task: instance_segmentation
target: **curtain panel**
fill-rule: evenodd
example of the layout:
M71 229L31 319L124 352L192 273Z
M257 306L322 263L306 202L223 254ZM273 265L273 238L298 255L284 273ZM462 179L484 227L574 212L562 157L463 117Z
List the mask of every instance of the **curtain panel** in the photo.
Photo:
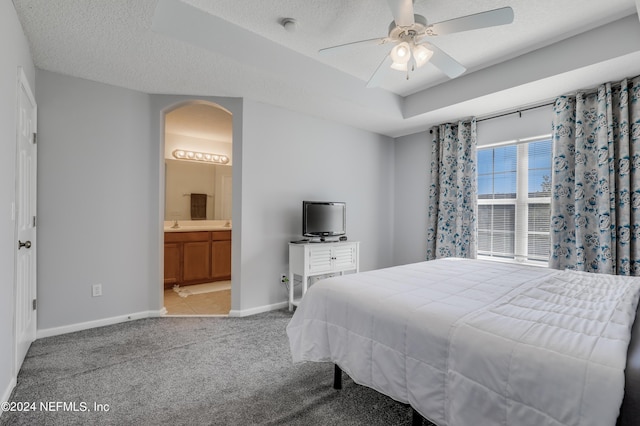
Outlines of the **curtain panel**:
M640 76L618 85L606 84L600 86L595 93L577 93L575 97L563 96L556 99L553 112L553 157L551 215L551 252L549 266L558 269L573 269L582 271L640 276Z
M457 124L443 124L432 128L431 185L429 191L427 243L427 260L448 257L477 258L477 196L476 173L476 119L466 122L461 121Z

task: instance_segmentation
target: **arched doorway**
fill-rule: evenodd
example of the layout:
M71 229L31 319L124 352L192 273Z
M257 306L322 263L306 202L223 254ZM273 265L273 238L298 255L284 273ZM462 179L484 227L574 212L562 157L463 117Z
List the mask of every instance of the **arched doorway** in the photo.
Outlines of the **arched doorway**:
M232 113L215 103L194 100L182 103L164 113L164 150L165 182L164 231L164 305L168 315L227 315L231 307L232 163Z

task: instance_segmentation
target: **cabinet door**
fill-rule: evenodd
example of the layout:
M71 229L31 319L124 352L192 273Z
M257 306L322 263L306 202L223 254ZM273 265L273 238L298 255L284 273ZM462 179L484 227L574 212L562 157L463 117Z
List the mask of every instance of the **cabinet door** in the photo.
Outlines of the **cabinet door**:
M215 281L222 280L226 280L231 278L231 240L212 241L211 261L212 265L212 279Z
M183 246L183 256L184 260L183 267L183 280L186 282L199 280L204 282L210 277L211 269L211 260L210 245L209 241L200 241L198 242L185 242Z
M334 263L333 265L335 270L348 270L356 268L356 252L355 245L342 245L334 247L332 255Z
M164 280L165 288L170 288L181 281L181 248L181 244L177 243L164 243Z
M310 274L313 274L327 272L331 272L333 268L332 265L332 249L330 245L318 244L309 247L309 259L308 270Z

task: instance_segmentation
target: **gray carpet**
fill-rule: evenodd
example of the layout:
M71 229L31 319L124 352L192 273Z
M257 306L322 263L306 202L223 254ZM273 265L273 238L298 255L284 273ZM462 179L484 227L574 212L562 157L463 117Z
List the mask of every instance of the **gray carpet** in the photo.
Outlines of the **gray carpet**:
M35 411L5 412L0 417L0 425L131 425L411 425L411 413L408 407L367 388L354 384L345 374L342 391L332 389L333 365L328 363L292 364L285 328L291 316L288 311L282 310L243 318L160 318L146 319L37 340L30 349L18 377L18 382L10 401L35 403ZM109 411L94 411L94 403L107 407ZM41 402L48 403L49 411L44 410Z

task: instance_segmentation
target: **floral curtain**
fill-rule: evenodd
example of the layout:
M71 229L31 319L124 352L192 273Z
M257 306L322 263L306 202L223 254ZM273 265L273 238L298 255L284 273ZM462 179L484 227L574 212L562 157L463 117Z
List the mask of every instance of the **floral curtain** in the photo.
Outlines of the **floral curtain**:
M448 257L476 258L477 223L476 210L477 199L476 170L476 119L470 121L453 124L443 124L432 128L431 184L429 195L427 249L427 260Z
M640 275L640 76L629 81L625 80L619 85L606 84L599 87L596 93L579 93L574 97L562 96L556 100L553 115L553 169L552 176L553 196L551 202L551 254L549 264L552 268L625 275Z

